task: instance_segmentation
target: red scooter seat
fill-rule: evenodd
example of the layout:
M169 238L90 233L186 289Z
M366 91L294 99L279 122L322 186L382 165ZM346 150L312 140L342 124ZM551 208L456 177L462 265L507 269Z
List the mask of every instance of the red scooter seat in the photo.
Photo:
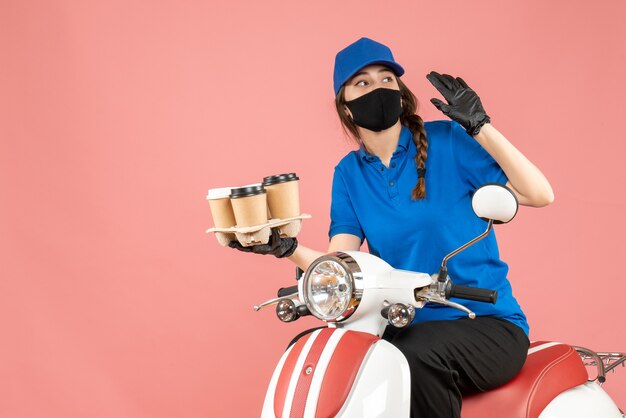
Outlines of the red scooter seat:
M502 386L486 392L463 397L461 414L463 418L505 417L510 418L537 418L547 405L559 394L571 388L585 383L588 378L587 371L575 349L565 344L553 342L538 341L531 343L526 361L520 372L509 382Z

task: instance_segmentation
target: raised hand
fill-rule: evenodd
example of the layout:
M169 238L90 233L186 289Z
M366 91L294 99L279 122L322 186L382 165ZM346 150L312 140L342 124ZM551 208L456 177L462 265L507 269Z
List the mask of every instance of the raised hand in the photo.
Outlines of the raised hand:
M447 74L440 74L432 70L426 77L448 102L447 104L436 98L431 99L432 104L447 116L456 121L463 126L469 135L474 136L478 133L483 125L490 122L490 118L486 113L476 92L469 87L462 78L458 77L455 78Z

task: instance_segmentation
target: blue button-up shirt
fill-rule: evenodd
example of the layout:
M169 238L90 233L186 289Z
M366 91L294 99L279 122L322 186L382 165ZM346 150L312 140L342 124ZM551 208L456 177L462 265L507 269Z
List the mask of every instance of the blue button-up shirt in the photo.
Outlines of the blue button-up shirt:
M335 168L332 190L330 237L342 233L349 233L367 241L370 252L386 261L395 268L431 274L437 272L444 256L484 232L487 224L473 213L471 199L474 190L486 183L507 183L507 177L495 160L455 121L441 120L424 123L429 144L426 162L426 199L412 200L411 193L418 180L417 169L414 159L417 152L410 129L402 127L397 147L387 167L378 157L370 154L363 147L346 155ZM448 272L454 283L498 290L498 301L495 305L470 301L459 301L479 315L493 315L510 321L521 327L528 334L529 328L524 314L512 294L511 286L507 278L508 266L500 259L495 234L493 230L487 237L454 257L448 263ZM466 317L462 311L428 303L423 309L417 310L415 322Z

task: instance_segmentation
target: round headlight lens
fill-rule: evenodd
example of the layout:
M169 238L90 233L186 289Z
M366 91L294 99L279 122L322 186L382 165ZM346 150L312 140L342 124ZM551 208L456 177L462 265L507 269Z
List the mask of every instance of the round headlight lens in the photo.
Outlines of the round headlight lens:
M305 295L305 299L312 314L322 320L333 320L338 318L349 308L352 297L354 285L352 274L340 262L330 259L322 261L315 265L306 278L304 285Z

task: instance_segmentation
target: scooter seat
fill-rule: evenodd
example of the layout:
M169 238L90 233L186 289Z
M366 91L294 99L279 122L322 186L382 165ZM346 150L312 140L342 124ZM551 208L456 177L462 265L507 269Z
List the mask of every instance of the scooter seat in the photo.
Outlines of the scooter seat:
M511 418L537 418L554 397L571 388L585 383L588 377L587 371L575 349L568 345L555 342L538 341L531 343L526 361L520 372L510 381L504 385L487 392L467 396L463 398L461 414L463 418L504 417Z

